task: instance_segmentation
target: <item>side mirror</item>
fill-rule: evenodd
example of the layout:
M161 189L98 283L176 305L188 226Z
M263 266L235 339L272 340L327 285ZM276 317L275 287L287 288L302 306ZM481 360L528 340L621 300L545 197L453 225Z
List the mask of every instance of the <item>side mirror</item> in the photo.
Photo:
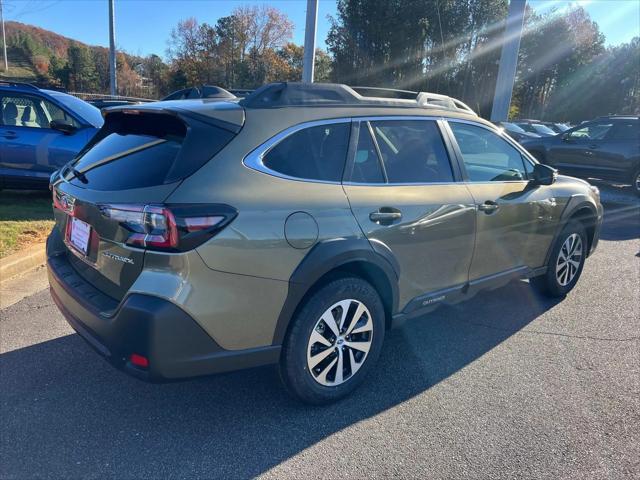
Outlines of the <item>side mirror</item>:
M55 119L51 121L49 125L52 129L60 131L67 135L74 133L77 129L75 126L62 120Z
M560 134L561 140L564 142L570 142L572 141L569 134L565 132Z
M533 172L533 177L531 181L532 185L550 185L554 183L557 177L557 173L558 173L556 169L544 164L535 164Z

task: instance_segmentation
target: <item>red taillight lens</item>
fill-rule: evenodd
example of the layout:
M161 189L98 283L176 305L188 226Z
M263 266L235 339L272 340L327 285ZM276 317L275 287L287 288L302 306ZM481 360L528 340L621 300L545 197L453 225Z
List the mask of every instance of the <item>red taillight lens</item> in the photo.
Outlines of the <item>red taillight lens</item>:
M236 211L225 205L178 205L174 206L160 205L135 205L116 204L100 206L102 215L117 222L130 233L126 241L127 244L144 248L172 251L185 251L196 247L214 235L230 222L236 216Z
M148 358L138 354L134 353L130 355L130 361L133 365L138 367L145 368L145 369L149 367L149 362Z

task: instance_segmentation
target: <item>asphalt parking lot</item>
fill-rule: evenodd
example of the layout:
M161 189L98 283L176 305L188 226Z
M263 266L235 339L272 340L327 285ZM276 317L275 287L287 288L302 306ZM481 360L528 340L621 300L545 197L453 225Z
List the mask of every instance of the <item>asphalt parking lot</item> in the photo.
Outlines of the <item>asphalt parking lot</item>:
M389 333L378 368L362 388L346 400L326 408L305 407L288 398L280 386L275 369L270 367L165 385L149 385L123 375L101 359L68 327L45 289L2 311L0 338L0 477L5 478L241 478L259 476L267 478L639 478L640 466L640 208L632 203L608 205L599 249L587 263L578 287L561 303L537 296L526 282L517 282L454 307L445 307Z

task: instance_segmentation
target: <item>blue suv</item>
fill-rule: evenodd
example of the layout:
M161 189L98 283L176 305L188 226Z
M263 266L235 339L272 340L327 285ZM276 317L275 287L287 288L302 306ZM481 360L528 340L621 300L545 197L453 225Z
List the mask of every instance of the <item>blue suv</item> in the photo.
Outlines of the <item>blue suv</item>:
M72 159L86 144L103 124L103 119L99 109L76 97L60 92L38 88L29 84L0 81L0 188L46 188L51 174Z

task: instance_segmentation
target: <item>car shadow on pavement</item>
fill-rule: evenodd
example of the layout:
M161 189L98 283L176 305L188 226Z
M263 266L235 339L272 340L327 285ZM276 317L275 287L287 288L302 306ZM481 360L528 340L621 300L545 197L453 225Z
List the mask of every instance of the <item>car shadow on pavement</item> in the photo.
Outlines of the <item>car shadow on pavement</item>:
M0 355L2 426L0 475L4 478L62 477L85 478L177 477L236 478L252 477L264 472L329 436L421 394L469 364L523 328L556 303L536 295L526 282L522 281L482 295L462 304L444 307L388 333L378 367L355 393L341 402L326 407L312 407L303 405L288 397L281 386L275 368L268 367L176 383L156 385L146 384L115 370L99 357L76 335L70 335Z

